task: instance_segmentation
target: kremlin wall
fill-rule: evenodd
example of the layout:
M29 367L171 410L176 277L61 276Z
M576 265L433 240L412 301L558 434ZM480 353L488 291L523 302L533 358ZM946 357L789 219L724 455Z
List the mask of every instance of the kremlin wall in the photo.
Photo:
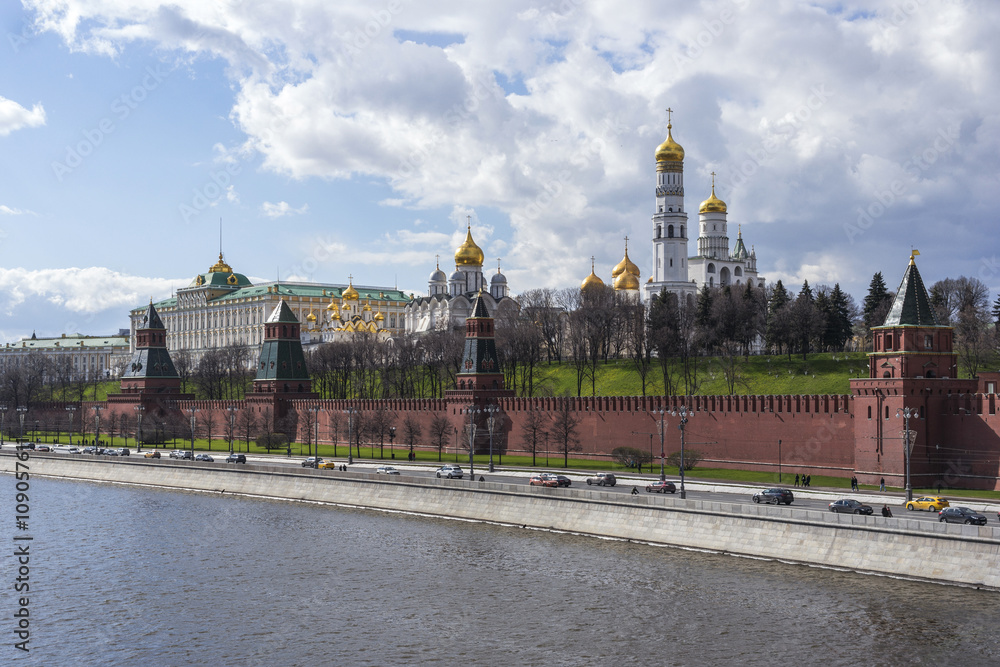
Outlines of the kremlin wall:
M566 411L576 423L576 440L570 456L607 459L615 446L650 447L655 459L660 455L660 425L666 454L680 450L678 409L685 405L690 412L685 430L685 447L702 453L702 466L858 478L864 484L876 484L883 476L889 486L903 487L905 470L904 413L910 413L911 473L914 488L926 487L1000 489L1000 419L997 414L999 373L982 373L978 379L955 379L956 358L952 348L952 328L938 325L912 256L884 325L874 329L876 351L870 354L869 378L851 380L850 395L587 397L515 397L504 385L496 354L493 321L482 298L477 298L466 324L466 344L455 387L441 399L321 400L313 395L301 348L299 322L283 300L267 320L253 392L241 401L201 401L179 393L180 382L166 348L164 327L151 303L146 311L131 364L121 382L122 392L103 403L84 402L78 407L81 414L100 408L103 419L118 412L133 417L140 406L145 417L184 422L194 408L202 425L210 414L216 440L224 440L226 419L248 410L276 416L299 415L295 442L310 441L301 417L313 410L318 416L319 442L346 444L347 412L364 415L385 408L397 429L394 448L405 448L402 426L408 418L421 426L418 449L436 451L430 435L432 421L441 414L452 424L443 447L444 460L467 459L469 419L476 423L475 447L478 454L488 454L490 443L483 407L496 406L501 425L493 436L494 454L528 454L522 430L529 413L543 413L547 428ZM560 444L547 439L536 449L537 460L559 465L563 456ZM63 404L36 405L34 411L52 411L52 419L66 418Z

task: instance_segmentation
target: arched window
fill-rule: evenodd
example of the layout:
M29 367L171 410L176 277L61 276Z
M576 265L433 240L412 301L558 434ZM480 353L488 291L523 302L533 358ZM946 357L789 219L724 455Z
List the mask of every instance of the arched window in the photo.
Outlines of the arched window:
M741 267L738 266L734 268L734 275L737 276L742 276L742 272Z
M716 271L714 263L709 263L707 267L707 272L710 273L715 273Z
M668 225L667 230L667 237L670 238L674 238L674 226L672 225Z
M680 237L682 237L682 239L685 235L685 230L683 225L681 225L680 228Z

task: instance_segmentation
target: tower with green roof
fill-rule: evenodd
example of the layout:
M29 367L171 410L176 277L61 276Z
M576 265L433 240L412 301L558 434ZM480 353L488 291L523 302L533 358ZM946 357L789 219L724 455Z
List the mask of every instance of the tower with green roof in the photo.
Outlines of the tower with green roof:
M264 323L264 338L257 367L256 377L253 382L253 393L258 394L302 394L311 392L311 381L306 364L300 337L301 324L283 298Z
M147 393L166 394L179 394L181 382L166 346L166 329L151 301L141 319L141 325L137 328L135 349L122 377L120 388L123 394L143 394Z

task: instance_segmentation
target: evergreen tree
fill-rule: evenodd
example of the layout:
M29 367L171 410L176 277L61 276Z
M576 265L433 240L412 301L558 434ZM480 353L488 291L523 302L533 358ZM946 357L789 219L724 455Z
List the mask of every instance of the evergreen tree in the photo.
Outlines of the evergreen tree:
M796 299L804 299L810 302L810 303L814 302L814 297L811 288L810 288L807 280L805 280L801 289Z
M828 314L826 334L826 342L830 349L843 350L853 333L853 323L851 319L850 308L848 297L841 289L838 282L830 293L830 310Z
M767 347L771 348L781 355L783 346L787 343L787 325L786 308L790 300L790 296L779 279L772 290L771 297L767 305L767 314L765 332L765 342Z
M886 304L891 300L891 295L887 289L881 272L877 272L873 277L870 283L868 293L864 301L863 310L864 324L867 329L877 326L879 326L883 323L886 312Z

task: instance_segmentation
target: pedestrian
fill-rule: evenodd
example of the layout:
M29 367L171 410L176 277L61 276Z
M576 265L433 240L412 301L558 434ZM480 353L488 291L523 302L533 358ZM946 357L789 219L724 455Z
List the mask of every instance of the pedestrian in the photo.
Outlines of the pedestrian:
M799 476L800 475L796 474L794 480L794 485L795 487L799 487Z
M892 514L890 509L885 503L881 511L883 517L887 518L891 518Z
M806 477L806 481L805 486L810 487L811 487L811 475L807 475Z
M940 495L942 491L942 486L939 482L937 486L938 494Z
M880 492L884 492L885 490L885 481L883 476L881 479L880 477Z
M633 486L631 493L633 495L638 495L639 492L638 491L636 486Z

